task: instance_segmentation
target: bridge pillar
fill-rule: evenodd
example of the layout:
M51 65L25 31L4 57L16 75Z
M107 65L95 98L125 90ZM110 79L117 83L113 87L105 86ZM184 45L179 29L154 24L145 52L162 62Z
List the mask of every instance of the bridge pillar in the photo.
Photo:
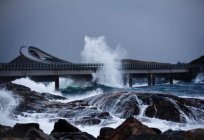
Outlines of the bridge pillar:
M155 76L151 73L148 77L148 86L155 85L156 81Z
M126 86L127 84L127 75L125 73L123 76L123 85Z
M129 75L129 80L128 78L129 86L130 87L132 87L133 83L133 80L132 75Z
M151 86L151 77L149 75L148 80L148 86Z
M57 75L55 78L55 90L59 90L59 77Z
M153 75L152 80L152 85L154 86L156 83L156 79Z
M173 83L173 78L171 76L170 81L171 86Z

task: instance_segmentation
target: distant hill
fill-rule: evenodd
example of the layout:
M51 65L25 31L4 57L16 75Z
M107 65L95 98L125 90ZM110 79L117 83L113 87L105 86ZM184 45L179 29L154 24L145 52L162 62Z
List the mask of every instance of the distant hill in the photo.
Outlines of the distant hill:
M199 58L194 60L189 63L192 64L204 64L204 56L203 56L199 57Z
M139 60L127 59L123 59L120 61L124 64L167 64L169 63L165 63L150 61L143 61Z

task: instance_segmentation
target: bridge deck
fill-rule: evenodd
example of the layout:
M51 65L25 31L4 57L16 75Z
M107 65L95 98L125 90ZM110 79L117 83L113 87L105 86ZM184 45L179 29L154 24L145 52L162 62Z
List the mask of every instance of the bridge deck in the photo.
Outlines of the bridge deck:
M1 77L8 76L32 76L53 75L59 76L68 75L85 75L94 73L100 68L104 65L100 63L75 64L46 64L42 63L34 64L19 64L1 63L0 66L0 75ZM145 73L143 74L152 73L183 73L188 72L192 69L203 69L204 65L186 64L123 64L117 67L121 69L122 73L127 74L138 74Z

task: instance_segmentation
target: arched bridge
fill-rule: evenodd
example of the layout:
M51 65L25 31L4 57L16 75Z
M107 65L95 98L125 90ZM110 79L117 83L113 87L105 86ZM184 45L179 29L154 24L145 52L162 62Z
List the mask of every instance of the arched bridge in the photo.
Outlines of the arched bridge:
M0 66L0 79L3 80L11 78L22 77L28 76L29 77L33 77L38 79L44 79L45 81L49 79L54 80L56 83L56 88L60 88L59 87L58 77L63 76L70 76L89 77L103 66L103 64L101 63L80 63L76 64L68 63L56 63L52 64L44 63L1 63ZM148 82L150 86L155 84L155 78L158 77L166 77L170 79L170 83L172 83L172 79L177 77L182 74L184 79L186 78L187 79L192 77L199 72L204 70L204 65L198 64L160 64L154 63L156 64L123 64L118 66L118 69L121 70L121 71L124 76L124 83L129 82L130 87L132 84L132 79L135 78L139 77L144 78L144 77L148 78Z
M34 80L39 81L55 81L55 86L58 90L59 86L59 76L70 76L76 78L82 79L84 78L90 80L92 79L92 74L104 66L102 63L73 63L60 59L49 54L43 51L38 48L32 46L28 47L24 46L20 48L20 55L10 62L8 63L0 63L0 82L10 81L14 79L27 76ZM148 78L148 85L154 85L156 77L163 77L168 78L171 84L173 78L178 79L187 80L191 79L199 72L204 70L204 65L186 64L176 64L154 63L143 63L139 64L135 63L122 63L122 65L118 65L117 67L121 72L123 74L124 84L128 82L130 86L132 86L132 82L134 78Z

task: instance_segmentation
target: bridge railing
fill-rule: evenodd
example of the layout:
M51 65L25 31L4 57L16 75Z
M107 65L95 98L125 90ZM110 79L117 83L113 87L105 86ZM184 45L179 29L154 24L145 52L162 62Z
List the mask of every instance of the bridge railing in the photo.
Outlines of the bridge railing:
M79 63L73 64L59 63L53 64L35 63L0 63L0 70L96 70L101 67L103 67L103 64L101 63ZM129 70L139 70L156 69L183 69L200 68L204 68L204 65L196 64L160 64L154 63L156 64L124 64L116 66L120 69Z
M35 63L25 64L27 63L0 63L0 70L96 70L98 68L103 66L103 64L99 63L85 63L69 64L60 63L52 64Z

